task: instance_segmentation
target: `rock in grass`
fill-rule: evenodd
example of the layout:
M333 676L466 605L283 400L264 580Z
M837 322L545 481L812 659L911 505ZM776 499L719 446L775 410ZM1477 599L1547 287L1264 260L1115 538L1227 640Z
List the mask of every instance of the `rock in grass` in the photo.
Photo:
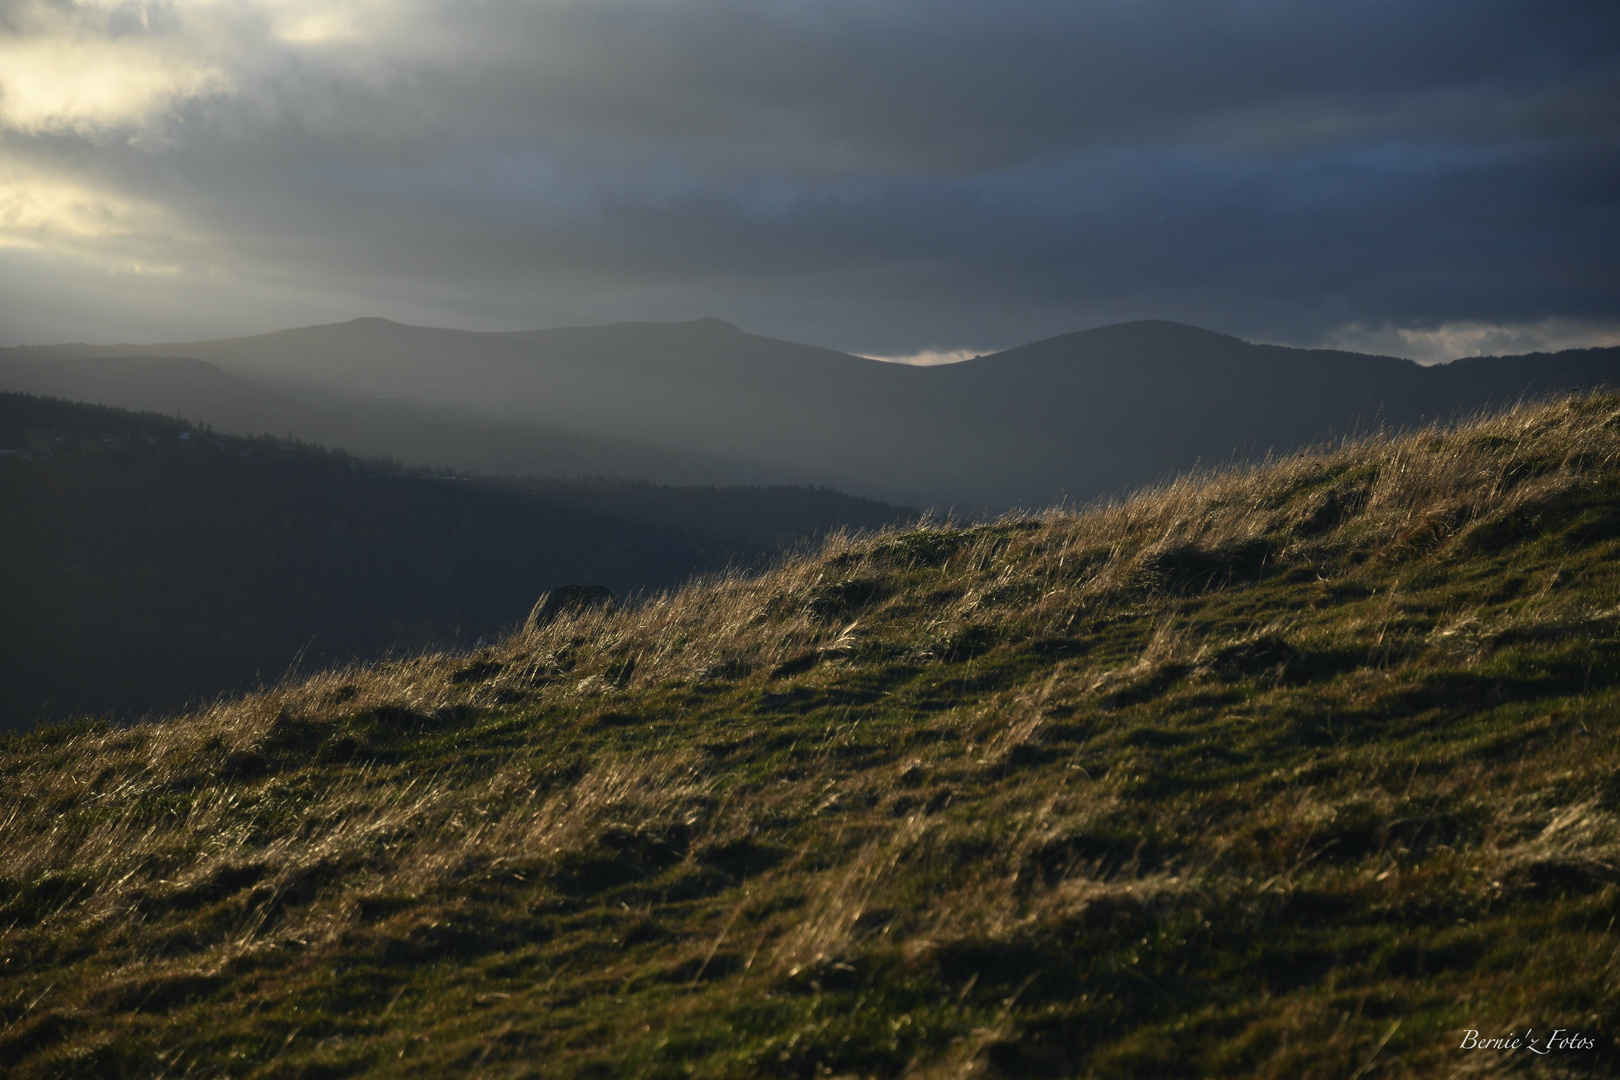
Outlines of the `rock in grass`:
M579 612L593 607L610 603L613 595L608 588L598 585L569 585L555 588L542 594L526 620L524 628L525 632L532 632L541 629L565 612Z

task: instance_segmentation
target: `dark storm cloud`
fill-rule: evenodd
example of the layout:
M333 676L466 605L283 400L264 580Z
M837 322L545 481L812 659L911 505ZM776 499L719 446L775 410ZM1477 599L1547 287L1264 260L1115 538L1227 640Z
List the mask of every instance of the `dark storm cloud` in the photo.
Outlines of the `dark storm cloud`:
M1611 4L1433 3L747 3L707 0L565 3L260 3L33 5L8 15L0 62L0 112L14 211L0 210L0 273L24 288L10 318L14 336L83 336L84 305L27 296L28 261L49 263L49 289L124 295L143 314L106 317L105 326L211 332L373 311L420 320L504 326L717 313L758 329L871 352L1002 345L1113 319L1169 316L1255 336L1306 342L1363 330L1548 323L1603 336L1620 326L1620 9ZM127 65L126 94L56 93L49 63L77 48Z

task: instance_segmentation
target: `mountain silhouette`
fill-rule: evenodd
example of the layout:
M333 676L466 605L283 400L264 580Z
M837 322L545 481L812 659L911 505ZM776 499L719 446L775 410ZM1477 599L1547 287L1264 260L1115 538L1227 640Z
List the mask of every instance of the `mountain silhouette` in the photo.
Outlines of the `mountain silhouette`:
M1620 384L1620 348L1460 360L1428 368L1400 358L1259 344L1169 321L1134 322L1063 335L952 365L914 368L752 334L719 319L496 333L427 328L365 318L222 341L132 346L58 346L7 350L0 357L0 386L181 413L228 430L298 434L361 453L387 453L409 462L541 474L595 471L664 481L813 483L874 497L972 512L1116 495L1193 467L1253 459L1376 427L1402 428L1550 392ZM168 368L170 402L133 398L133 385L156 380L155 356L212 366ZM75 389L42 389L41 372L67 370L78 363ZM236 415L202 391L232 381ZM486 452L497 427L510 435L506 456ZM182 392L198 403L196 412L179 404Z

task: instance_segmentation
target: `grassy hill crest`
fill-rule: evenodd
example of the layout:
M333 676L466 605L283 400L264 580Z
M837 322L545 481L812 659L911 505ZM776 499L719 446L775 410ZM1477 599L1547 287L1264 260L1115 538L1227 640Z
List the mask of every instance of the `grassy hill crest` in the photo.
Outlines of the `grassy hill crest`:
M478 651L331 672L162 724L57 726L0 743L0 1009L0 1054L15 1075L1128 1076L1356 1077L1610 1074L1620 1028L1620 547L1620 396L1594 396L1181 482L1100 508L834 539L763 574L702 580L638 606L573 615ZM1579 1031L1593 1046L1534 1058L1458 1050L1464 1031L1494 1035Z

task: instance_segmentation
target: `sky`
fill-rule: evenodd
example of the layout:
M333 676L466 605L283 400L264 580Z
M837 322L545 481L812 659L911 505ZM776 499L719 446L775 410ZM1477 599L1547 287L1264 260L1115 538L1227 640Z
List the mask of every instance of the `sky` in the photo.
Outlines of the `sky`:
M411 323L493 330L718 316L756 332L877 356L940 362L1125 319L1167 318L1262 341L1388 353L1426 360L1620 343L1620 3L1480 0L351 0L0 0L0 344L191 340L377 315Z

